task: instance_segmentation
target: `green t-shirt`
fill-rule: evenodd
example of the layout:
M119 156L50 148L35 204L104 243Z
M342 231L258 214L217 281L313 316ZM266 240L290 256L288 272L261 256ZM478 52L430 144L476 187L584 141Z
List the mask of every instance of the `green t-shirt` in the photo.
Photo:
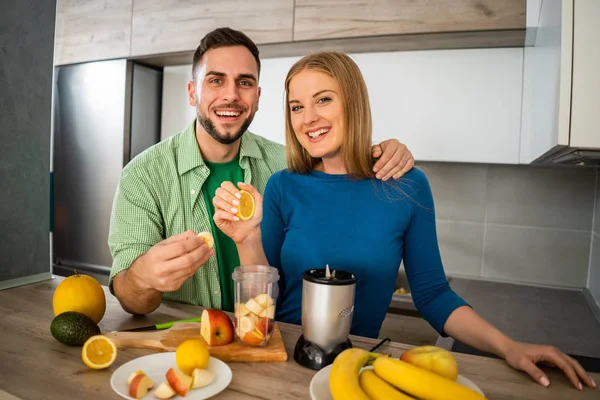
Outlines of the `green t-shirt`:
M243 171L239 164L239 155L234 159L225 163L215 163L204 161L210 172L202 188L204 199L209 211L211 225L215 242L215 252L219 266L222 300L222 308L226 311L234 312L234 287L232 277L233 270L239 265L239 257L236 245L233 240L216 227L215 223L212 217L215 212L213 200L216 191L224 181L229 181L237 186L237 183L244 181Z

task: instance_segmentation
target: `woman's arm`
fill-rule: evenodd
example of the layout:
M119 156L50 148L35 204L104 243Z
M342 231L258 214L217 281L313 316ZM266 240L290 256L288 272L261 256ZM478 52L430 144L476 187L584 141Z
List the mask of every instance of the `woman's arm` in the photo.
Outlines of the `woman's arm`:
M595 383L577 362L554 347L528 344L513 341L478 315L473 309L450 288L443 269L437 238L433 198L427 177L420 171L416 171L413 181L407 181L407 194L411 196L414 205L410 223L405 236L405 251L404 264L415 305L427 321L443 336L450 336L476 349L494 354L506 360L513 368L525 371L544 386L548 386L549 380L534 363L544 361L561 367L576 388L582 388L578 376L590 387L595 387Z

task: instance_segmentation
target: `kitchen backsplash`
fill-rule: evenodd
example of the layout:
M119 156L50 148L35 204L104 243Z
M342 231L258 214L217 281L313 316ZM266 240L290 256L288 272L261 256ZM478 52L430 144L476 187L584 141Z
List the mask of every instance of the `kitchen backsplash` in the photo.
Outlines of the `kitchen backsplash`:
M594 208L599 209L596 192L597 171L593 169L573 167L439 163L420 162L417 166L426 173L430 181L435 200L438 238L447 275L476 277L505 281L586 288L590 269L591 234L594 229L596 251L591 276L598 300L600 289L600 220L593 228Z
M589 276L588 281L588 287L598 306L600 307L600 176L598 176L596 180L596 187L595 206L593 227L591 251Z

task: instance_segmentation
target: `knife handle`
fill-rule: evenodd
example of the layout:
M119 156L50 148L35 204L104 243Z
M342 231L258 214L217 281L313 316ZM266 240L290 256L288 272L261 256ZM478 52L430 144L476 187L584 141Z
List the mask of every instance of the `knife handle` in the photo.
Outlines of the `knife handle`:
M167 329L172 327L174 323L179 322L200 322L202 318L189 318L191 319L186 319L174 321L163 323L157 324L155 325L157 330Z

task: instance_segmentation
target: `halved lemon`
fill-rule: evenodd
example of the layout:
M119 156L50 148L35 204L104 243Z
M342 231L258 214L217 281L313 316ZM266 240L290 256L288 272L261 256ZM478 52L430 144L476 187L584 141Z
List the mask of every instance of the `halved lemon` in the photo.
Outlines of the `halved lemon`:
M212 249L214 245L214 238L211 233L204 231L206 232L199 232L197 236L202 238L207 245L209 249Z
M82 359L87 366L93 369L103 369L108 367L115 361L117 354L117 349L114 343L107 337L103 335L95 335L88 339L83 346L82 351Z
M240 203L238 208L238 212L236 215L240 220L244 221L249 220L254 216L255 210L255 202L253 196L248 192L244 190L240 190L241 197L239 201Z

